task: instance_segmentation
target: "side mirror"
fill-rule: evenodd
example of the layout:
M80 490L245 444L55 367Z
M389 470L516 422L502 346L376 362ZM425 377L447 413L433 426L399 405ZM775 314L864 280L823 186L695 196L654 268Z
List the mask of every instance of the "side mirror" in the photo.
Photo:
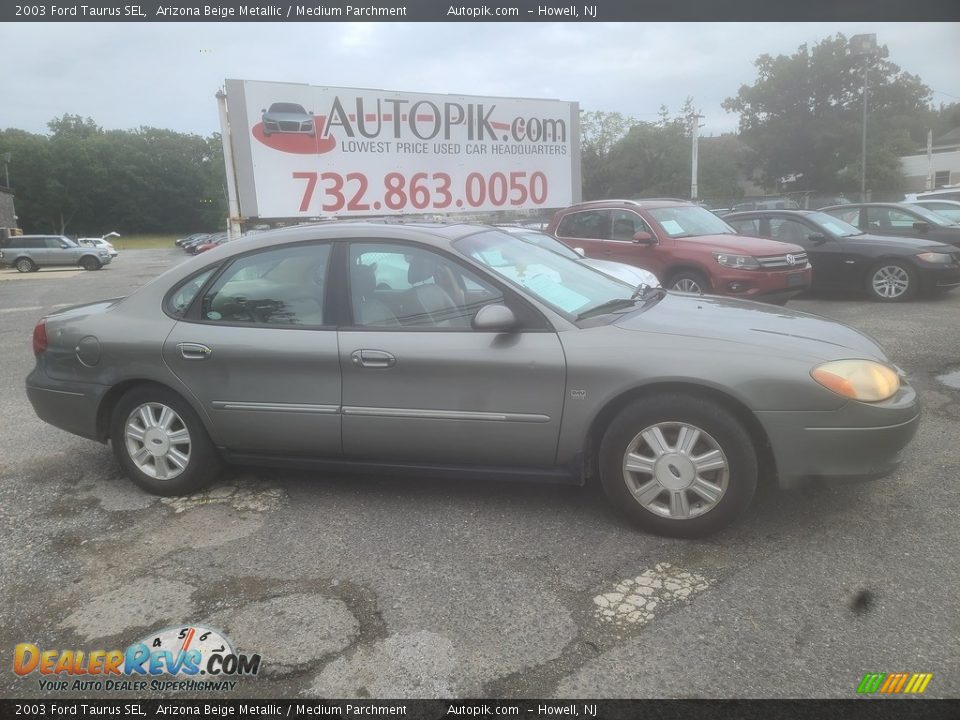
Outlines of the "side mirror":
M633 235L632 241L639 244L648 245L655 245L657 242L653 235L647 232L643 231L639 231Z
M60 245L61 249L66 249L70 248L70 245L62 242Z
M822 234L808 234L808 240L812 242L820 244L827 241L828 237Z
M492 304L485 306L478 311L472 321L472 328L477 331L500 332L507 332L514 329L517 325L517 319L513 312L506 306L502 304Z
M921 233L927 233L930 229L930 224L926 222L917 222L913 223L913 229Z
M575 247L577 248L573 248L573 249L576 253L582 257L586 257L586 254L584 248L580 247Z

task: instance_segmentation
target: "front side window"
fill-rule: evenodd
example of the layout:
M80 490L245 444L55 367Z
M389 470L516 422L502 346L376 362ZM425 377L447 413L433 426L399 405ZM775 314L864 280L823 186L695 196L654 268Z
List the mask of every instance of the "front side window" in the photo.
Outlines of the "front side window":
M350 248L350 292L354 325L362 327L407 328L413 329L438 328L469 330L474 316L485 305L504 301L502 293L480 277L438 253L422 248L399 244L375 243L355 243Z
M761 237L760 223L758 219L736 219L727 221L739 234L756 237Z
M326 272L330 254L330 246L325 244L291 246L263 251L240 257L229 266L201 299L200 319L219 323L276 326L319 326L324 324L323 311Z
M806 245L809 241L809 236L813 232L802 223L792 219L780 218L775 218L770 220L771 238L778 241L783 242L801 245Z
M585 239L594 239L605 240L611 238L611 214L609 210L592 210L572 213L565 216L559 225L557 231L557 237Z
M632 241L634 235L638 232L650 232L649 228L639 215L631 211L617 210L612 213L613 217L612 230L612 239L617 240Z

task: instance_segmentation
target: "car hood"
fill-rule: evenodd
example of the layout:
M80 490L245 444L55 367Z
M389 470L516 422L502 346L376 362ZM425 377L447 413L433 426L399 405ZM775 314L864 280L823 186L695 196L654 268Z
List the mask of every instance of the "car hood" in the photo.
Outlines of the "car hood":
M660 282L653 273L641 268L613 261L590 258L582 258L580 262L608 275L634 286L644 283L652 287L660 287Z
M263 115L263 119L282 121L305 122L313 119L312 116L302 113L280 112L268 112Z
M918 252L955 252L956 247L931 239L895 236L887 236L864 233L864 234L838 238L838 241L844 244L864 244L885 246Z
M711 339L755 346L780 354L803 355L820 361L848 358L868 358L889 362L883 350L876 341L864 333L843 324L817 316L763 303L710 296L694 296L670 292L653 307L629 313L614 322L615 326L626 330L669 335Z
M678 238L678 242L708 246L720 252L735 254L747 254L755 256L772 256L792 253L796 254L806 252L803 248L795 244L734 234L718 234Z

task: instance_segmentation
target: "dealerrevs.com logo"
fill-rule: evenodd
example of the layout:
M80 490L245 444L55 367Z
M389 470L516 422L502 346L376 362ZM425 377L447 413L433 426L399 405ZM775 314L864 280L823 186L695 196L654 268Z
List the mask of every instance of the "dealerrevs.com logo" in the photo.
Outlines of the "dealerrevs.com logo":
M122 650L69 650L43 649L31 643L19 643L14 649L13 672L22 677L37 676L40 691L111 691L134 692L148 690L174 691L178 690L201 691L233 690L237 683L236 677L258 675L262 655L236 653L227 638L217 631L197 626L181 626L152 634Z

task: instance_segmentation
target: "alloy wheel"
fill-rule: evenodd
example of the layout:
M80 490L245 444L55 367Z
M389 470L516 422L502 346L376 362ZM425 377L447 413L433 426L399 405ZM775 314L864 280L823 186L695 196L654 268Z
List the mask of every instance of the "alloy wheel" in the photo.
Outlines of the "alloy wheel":
M902 267L898 265L886 265L879 268L875 271L871 279L871 286L875 294L885 299L895 299L901 297L908 291L910 284L910 278L908 272Z
M719 443L705 431L689 423L675 422L662 422L646 428L636 435L627 446L623 460L623 478L634 499L647 510L656 515L674 520L686 520L703 515L716 507L727 491L730 476L729 462Z
M139 405L128 415L124 430L125 445L128 455L139 470L150 477L160 480L170 480L180 475L186 468L190 460L191 446L191 438L187 427L182 418L171 408L161 403L153 402Z

